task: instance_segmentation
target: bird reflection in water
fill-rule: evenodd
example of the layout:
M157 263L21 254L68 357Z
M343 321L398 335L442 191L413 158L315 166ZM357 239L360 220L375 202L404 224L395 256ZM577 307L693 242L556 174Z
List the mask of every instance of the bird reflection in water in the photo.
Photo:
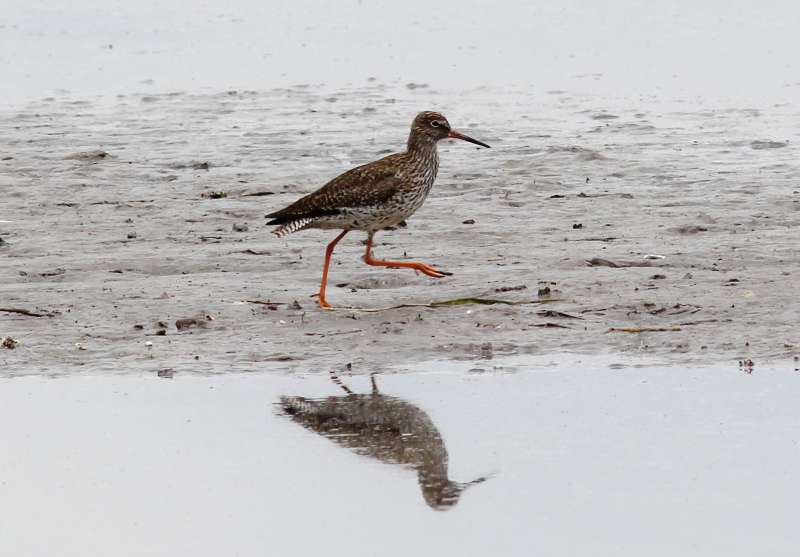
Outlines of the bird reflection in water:
M361 455L372 457L384 462L408 466L416 471L424 499L431 508L438 510L446 510L457 504L463 491L473 485L483 482L486 478L482 477L466 483L454 482L448 478L448 455L443 439L428 414L418 407L399 398L380 394L372 374L372 394L355 394L332 372L331 379L347 393L343 396L318 399L290 396L281 397L280 407L293 421Z

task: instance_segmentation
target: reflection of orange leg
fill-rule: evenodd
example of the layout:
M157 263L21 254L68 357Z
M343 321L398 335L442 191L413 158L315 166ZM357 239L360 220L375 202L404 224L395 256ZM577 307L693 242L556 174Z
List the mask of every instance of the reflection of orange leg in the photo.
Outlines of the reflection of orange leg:
M347 234L348 230L345 230L327 245L326 251L320 289L318 294L319 298L318 301L321 308L326 309L330 309L333 307L326 302L325 295L328 271L331 257L335 247L340 240Z
M349 395L354 395L353 391L345 384L341 380L335 372L334 370L330 370L329 373L331 380L345 391Z
M434 278L441 278L453 274L451 273L438 270L431 266L423 263L413 262L405 262L381 260L372 258L372 234L368 238L364 259L365 263L369 265L376 266L410 268L423 273Z

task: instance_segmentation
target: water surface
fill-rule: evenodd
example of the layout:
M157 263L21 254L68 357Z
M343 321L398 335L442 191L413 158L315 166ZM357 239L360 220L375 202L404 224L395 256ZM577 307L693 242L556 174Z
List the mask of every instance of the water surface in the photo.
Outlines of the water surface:
M446 363L430 363L413 373L377 375L379 398L375 398L368 375L340 375L350 395L324 374L176 375L170 378L153 375L4 378L0 383L0 430L6 446L0 466L0 552L11 555L45 555L58 546L60 555L86 555L86 547L105 555L258 555L296 552L359 555L529 555L533 553L619 555L790 555L800 542L793 519L797 496L793 479L798 462L797 372L790 367L757 368L748 374L733 366L700 369L609 366L619 359L573 359L570 365L539 364L516 372L512 366L477 373ZM333 436L321 426L309 427L280 408L299 397L329 406L360 405L374 429L346 427ZM487 478L434 506L417 462L401 455L428 454L430 464L447 462L447 478L459 484Z

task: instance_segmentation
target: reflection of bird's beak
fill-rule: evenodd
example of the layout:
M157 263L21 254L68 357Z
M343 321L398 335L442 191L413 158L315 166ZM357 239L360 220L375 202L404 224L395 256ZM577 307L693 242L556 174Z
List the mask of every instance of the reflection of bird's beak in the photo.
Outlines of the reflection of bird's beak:
M490 148L490 146L482 142L460 133L456 131L450 130L447 137L451 138L460 139L483 147Z
M461 491L465 490L470 487L477 484L481 483L487 480L489 478L487 477L480 477L476 479L469 482L466 482L458 484Z

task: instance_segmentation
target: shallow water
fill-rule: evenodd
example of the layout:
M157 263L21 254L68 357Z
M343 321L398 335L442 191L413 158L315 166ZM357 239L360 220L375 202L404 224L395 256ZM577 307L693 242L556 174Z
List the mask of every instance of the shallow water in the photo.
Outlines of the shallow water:
M381 395L372 395L369 376L340 374L341 381L356 394L349 396L325 374L203 376L198 374L105 376L89 374L57 378L27 377L0 379L0 427L5 455L0 464L0 553L43 556L58 546L60 555L119 555L252 555L320 552L353 555L528 555L532 553L616 555L791 555L800 541L793 520L797 494L792 486L798 459L797 371L790 367L761 368L747 374L735 366L701 368L621 367L613 358L545 358L518 372L513 364L483 373L468 372L471 366L432 361L407 374L381 374L375 378ZM338 428L308 427L282 409L289 396L358 408ZM459 484L486 478L450 498L438 499L414 458Z
M456 3L415 0L381 2L305 0L289 4L273 1L237 0L198 2L191 0L144 0L133 3L120 0L75 0L65 4L27 0L4 0L0 7L0 104L16 104L49 95L105 95L172 91L215 92L229 88L262 89L301 83L326 84L334 88L364 83L369 77L400 83L427 83L436 88L523 85L541 93L558 89L609 96L641 96L741 104L796 100L800 90L800 68L796 59L798 4L789 0L773 1L766 6L752 1L669 2L662 5L631 0L617 0L596 4L578 1L504 2L500 5L468 0Z

